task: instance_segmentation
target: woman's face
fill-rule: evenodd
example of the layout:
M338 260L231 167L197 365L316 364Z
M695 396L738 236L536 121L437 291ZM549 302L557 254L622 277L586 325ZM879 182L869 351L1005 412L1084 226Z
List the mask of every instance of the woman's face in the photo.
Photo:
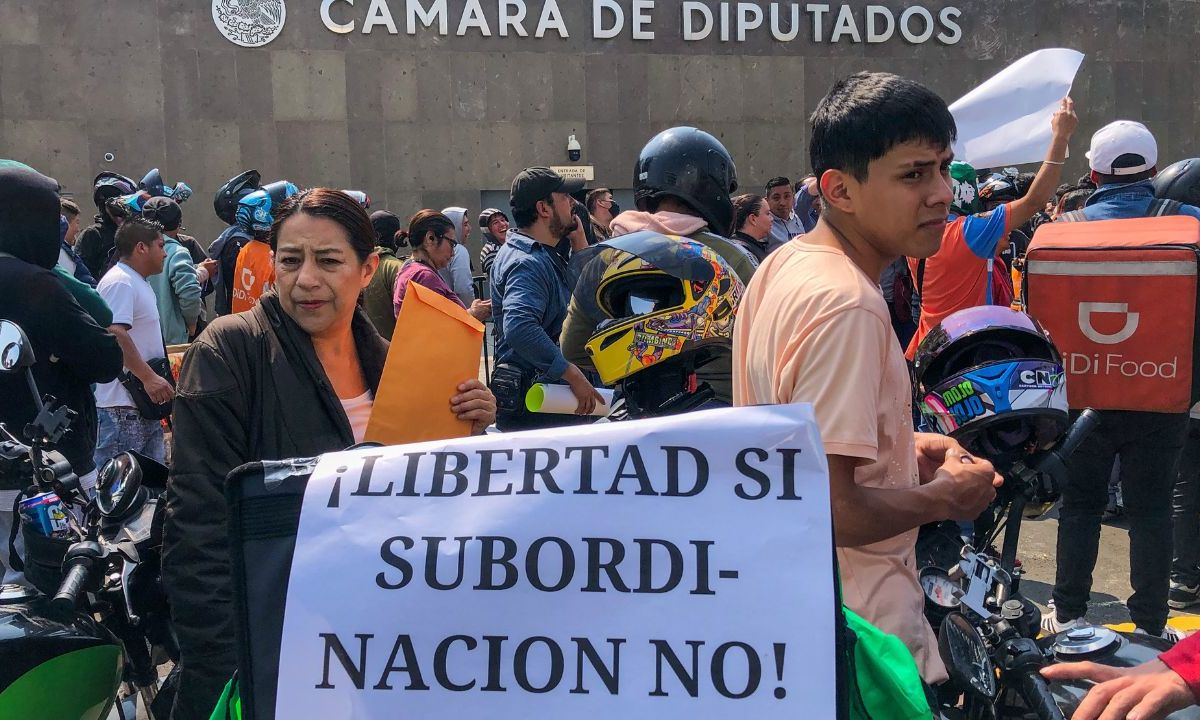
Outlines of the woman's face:
M435 270L440 270L450 264L450 260L454 257L454 228L447 228L439 235L431 230L425 233L425 242L421 244L421 247L429 257L429 264L433 265Z
M350 243L347 231L333 220L297 212L280 226L274 259L277 290L282 307L311 337L343 331L349 327L359 294L369 283L378 265L378 257L373 253L365 262L359 260Z

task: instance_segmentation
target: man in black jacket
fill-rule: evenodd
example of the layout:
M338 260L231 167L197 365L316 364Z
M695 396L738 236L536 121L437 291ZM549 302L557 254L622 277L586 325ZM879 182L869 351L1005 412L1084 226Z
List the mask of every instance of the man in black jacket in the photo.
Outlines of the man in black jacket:
M76 249L94 278L100 280L111 265L110 258L115 242L115 234L120 224L121 216L108 206L108 201L123 195L131 194L137 190L132 180L117 173L105 172L95 177L93 198L98 212L93 223L81 232Z
M59 196L56 182L19 163L0 161L0 319L13 321L24 329L37 360L32 372L40 390L79 413L57 447L87 487L95 485L93 454L96 438L97 417L91 384L115 379L122 369L122 354L115 338L87 314L52 271L59 254ZM17 436L36 415L35 402L22 374L0 374L0 420ZM22 488L0 484L0 530L4 530L3 547L7 551L7 529L12 520L13 491Z

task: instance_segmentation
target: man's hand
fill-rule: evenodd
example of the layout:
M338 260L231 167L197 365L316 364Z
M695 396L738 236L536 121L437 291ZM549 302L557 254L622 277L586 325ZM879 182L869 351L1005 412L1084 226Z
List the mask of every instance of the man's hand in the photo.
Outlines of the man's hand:
M472 434L482 434L496 419L496 399L494 395L486 385L477 379L471 379L457 386L458 394L450 399L451 409L459 420L470 421L472 425Z
M960 447L948 447L945 452L944 461L928 484L943 505L942 513L948 520L971 520L977 517L995 497L995 480L997 476L991 463L983 459L969 455Z
M483 300L475 299L468 309L468 313L480 322L484 322L490 318L492 314L492 307L491 300Z
M919 433L914 433L920 482L923 485L932 481L937 471L946 461L947 451L954 450L965 454L965 450L958 441L948 436L934 433ZM999 489L1003 484L1003 478L997 472L993 479L993 486Z
M562 378L566 381L577 401L576 415L584 416L592 414L598 404L603 405L604 399L577 366L570 363Z
M1160 720L1173 712L1189 707L1197 702L1184 680L1158 659L1130 668L1116 668L1089 662L1063 663L1043 668L1040 673L1047 679L1055 681L1086 680L1097 683L1088 693L1073 715L1071 720Z
M815 197L819 196L820 192L817 181L816 176L808 176L803 181L805 191L810 195Z
M1077 128L1079 121L1074 109L1074 105L1073 101L1070 97L1066 97L1061 102L1060 108L1056 111L1051 120L1052 130L1055 138L1069 139Z
M157 404L161 405L173 399L175 395L174 389L165 379L152 372L145 377L139 378L142 382L145 390L152 401Z

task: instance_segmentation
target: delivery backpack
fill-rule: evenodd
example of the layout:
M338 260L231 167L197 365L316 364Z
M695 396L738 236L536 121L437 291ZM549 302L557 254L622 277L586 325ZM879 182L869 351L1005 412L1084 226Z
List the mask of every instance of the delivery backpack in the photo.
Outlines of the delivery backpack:
M210 720L274 720L287 588L306 485L317 458L249 463L232 471L226 481L225 494L228 508L238 667L214 709ZM932 717L925 687L912 656L898 637L882 632L841 605L840 582L835 591L835 638L837 678L837 720L924 720Z
M1070 407L1169 413L1186 413L1197 399L1198 361L1196 324L1198 315L1197 275L1200 264L1200 219L1177 214L1180 204L1172 200L1155 200L1143 218L1079 222L1086 219L1081 212L1063 214L1057 222L1040 225L1027 252L1023 293L1027 311L1043 325L1063 355Z

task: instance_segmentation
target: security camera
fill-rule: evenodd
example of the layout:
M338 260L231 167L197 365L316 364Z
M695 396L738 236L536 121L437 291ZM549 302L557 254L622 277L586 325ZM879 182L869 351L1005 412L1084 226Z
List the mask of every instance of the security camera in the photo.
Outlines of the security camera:
M567 149L569 160L573 162L578 162L581 158L581 153L582 149L581 145L578 141L575 134L570 134L567 145Z

